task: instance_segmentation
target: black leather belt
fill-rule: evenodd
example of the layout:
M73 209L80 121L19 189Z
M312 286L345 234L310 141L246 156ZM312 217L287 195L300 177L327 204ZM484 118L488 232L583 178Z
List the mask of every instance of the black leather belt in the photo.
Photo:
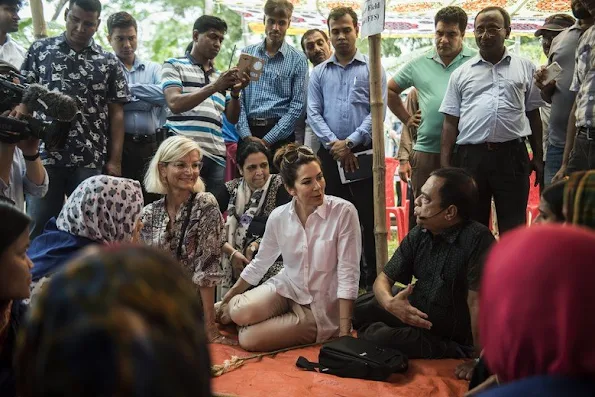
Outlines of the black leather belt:
M595 140L595 128L589 127L579 127L577 130L577 136L583 137L590 141Z
M124 137L125 141L129 142L138 143L153 143L157 142L157 139L155 134L125 134Z
M525 138L518 138L503 142L486 142L478 144L474 144L460 145L458 146L466 146L473 147L484 148L488 151L496 151L502 148L521 143L524 143Z
M273 126L277 124L280 119L281 118L273 118L269 119L263 118L252 118L248 120L248 123L250 127L264 127Z

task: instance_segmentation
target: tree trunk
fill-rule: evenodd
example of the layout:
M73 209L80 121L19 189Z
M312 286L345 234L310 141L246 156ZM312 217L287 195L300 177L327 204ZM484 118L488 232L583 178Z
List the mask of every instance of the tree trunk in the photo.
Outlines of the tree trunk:
M60 16L65 5L67 4L69 0L60 0L57 5L55 9L54 13L51 19L51 21L56 21Z
M33 25L34 35L35 39L39 39L47 37L47 26L45 21L42 0L31 0L30 3Z

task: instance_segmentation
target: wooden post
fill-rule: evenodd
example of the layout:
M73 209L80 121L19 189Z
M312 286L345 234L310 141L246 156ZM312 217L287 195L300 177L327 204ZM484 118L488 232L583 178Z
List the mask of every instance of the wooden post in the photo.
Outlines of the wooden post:
M32 15L34 34L34 39L39 39L47 37L47 26L45 21L42 0L30 0L30 6Z
M373 164L374 204L374 214L376 253L376 265L377 273L380 274L388 260L387 231L385 218L386 210L385 183L384 127L384 105L382 91L381 43L381 34L376 34L368 37L369 42L370 78L370 99L372 122Z

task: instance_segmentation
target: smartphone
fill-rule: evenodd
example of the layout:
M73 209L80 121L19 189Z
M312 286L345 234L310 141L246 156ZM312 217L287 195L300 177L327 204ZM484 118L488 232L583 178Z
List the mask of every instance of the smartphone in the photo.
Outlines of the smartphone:
M554 62L545 68L545 79L542 83L543 85L547 85L548 84L557 77L559 76L563 69L561 67L558 63L559 62Z

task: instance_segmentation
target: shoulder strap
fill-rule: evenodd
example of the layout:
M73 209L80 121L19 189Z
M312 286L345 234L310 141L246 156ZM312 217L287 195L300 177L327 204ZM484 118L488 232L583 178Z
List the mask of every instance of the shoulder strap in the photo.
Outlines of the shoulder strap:
M190 198L187 204L186 213L186 218L185 216L184 222L182 226L180 238L177 250L176 256L178 260L181 260L182 247L184 240L185 234L190 220L192 207L197 193L193 193Z
M320 370L322 368L319 363L312 362L308 360L305 357L301 356L297 359L296 363L296 367L310 371L318 372L316 371L317 367Z

